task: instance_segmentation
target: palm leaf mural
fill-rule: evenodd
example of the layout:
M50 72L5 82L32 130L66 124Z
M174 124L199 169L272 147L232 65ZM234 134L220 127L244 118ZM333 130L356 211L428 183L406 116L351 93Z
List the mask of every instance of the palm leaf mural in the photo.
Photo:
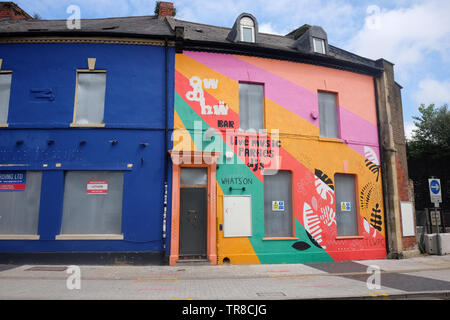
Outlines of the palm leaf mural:
M365 160L365 164L368 169L373 173L376 174L376 181L378 182L380 170L380 162L376 153L371 147L364 146L364 153L366 158Z
M297 241L299 242L295 242L292 246L293 248L297 250L302 251L309 249L311 246L307 243L303 241Z
M329 195L330 201L331 199L331 204L333 203L334 193L334 187L333 180L320 170L319 169L315 169L315 185L317 193L321 196L322 199L326 200Z
M360 202L361 208L365 209L369 208L369 205L374 188L374 187L373 183L369 182L363 187L360 193Z
M374 164L379 166L380 164L378 157L376 153L371 147L365 146L364 147L364 153L367 160L368 160Z
M320 245L322 241L322 229L320 224L321 222L319 218L318 214L315 213L309 204L305 202L304 204L303 213L303 220L304 226L308 234L314 239L316 243ZM321 247L325 249L327 247Z

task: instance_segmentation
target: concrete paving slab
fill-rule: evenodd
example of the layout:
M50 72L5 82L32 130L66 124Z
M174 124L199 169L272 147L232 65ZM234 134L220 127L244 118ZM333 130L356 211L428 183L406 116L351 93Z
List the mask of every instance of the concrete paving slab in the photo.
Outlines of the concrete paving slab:
M275 300L344 297L388 297L392 295L404 294L427 290L432 291L450 291L450 257L425 257L397 260L352 261L316 264L252 265L189 266L172 267L166 266L80 266L81 274L81 289L69 290L67 286L68 273L64 271L49 271L62 269L40 268L36 271L28 271L31 265L17 266L0 270L0 299L106 299L123 300L130 299L185 300ZM379 265L382 270L380 276L382 288L370 290L367 284L367 280L371 274L366 272L369 265Z

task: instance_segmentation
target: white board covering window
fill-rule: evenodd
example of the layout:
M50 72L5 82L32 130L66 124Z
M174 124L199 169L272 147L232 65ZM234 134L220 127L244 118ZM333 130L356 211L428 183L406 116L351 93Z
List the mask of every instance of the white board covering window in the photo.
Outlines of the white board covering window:
M123 183L123 172L119 171L66 171L65 177L63 214L61 234L121 234Z
M354 175L346 174L335 174L335 188L336 212L337 236L358 236L357 214L356 201L355 186L356 184Z
M223 199L223 225L224 237L245 237L252 236L252 217L251 200L251 196L245 196L225 195Z
M26 171L24 181L25 179L25 186L19 190L4 190L0 191L0 234L5 235L37 235L38 231L38 224L40 201L42 176L42 172L38 171ZM0 176L8 175L8 171L1 171Z
M291 172L287 171L279 171L274 175L264 175L264 213L265 233L265 237L293 237L292 202L292 181Z
M0 124L4 124L7 123L8 117L9 108L10 96L11 85L12 73L0 73Z
M323 137L334 138L338 138L338 119L337 115L336 94L327 92L318 91L319 118L320 136Z
M263 85L257 84L239 83L239 128L244 131L252 130L257 131L264 128L264 94Z
M413 210L413 206L412 202L400 202L401 207L402 227L402 235L406 237L407 236L414 236L415 234L415 227Z
M100 124L104 123L104 110L106 86L106 72L77 72L77 83L75 113L75 117L74 122L79 125Z

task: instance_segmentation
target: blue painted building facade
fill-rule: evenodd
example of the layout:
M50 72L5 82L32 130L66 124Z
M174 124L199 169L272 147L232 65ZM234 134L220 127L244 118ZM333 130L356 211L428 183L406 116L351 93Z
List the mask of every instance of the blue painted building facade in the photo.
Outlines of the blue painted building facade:
M69 41L46 43L34 42L0 43L1 72L11 74L9 106L7 120L0 129L0 174L16 172L41 172L41 185L38 204L38 217L33 234L9 234L4 230L0 236L0 253L87 252L134 252L154 254L159 257L164 256L164 209L165 179L170 180L170 164L167 160L167 150L171 148L169 128L173 127L174 48L165 46L161 40L159 45L143 44L116 44L99 41L95 43ZM113 199L113 206L122 206L118 225L121 230L112 235L103 231L95 235L96 228L82 222L75 230L82 230L77 234L63 235L63 221L64 201L78 202L77 197L66 200L65 195L66 179L69 172L79 173L84 172L119 173L123 176L122 199ZM88 58L95 59L95 69L106 73L103 126L74 125L75 99L77 92L77 73L81 70L90 70ZM3 190L3 195L24 192ZM8 221L9 228L20 221ZM168 206L166 219L170 219L170 206ZM87 211L90 205L80 203ZM94 195L89 197L101 197L106 195ZM85 181L86 186L94 181ZM78 220L73 217L68 223ZM168 195L172 194L168 184Z

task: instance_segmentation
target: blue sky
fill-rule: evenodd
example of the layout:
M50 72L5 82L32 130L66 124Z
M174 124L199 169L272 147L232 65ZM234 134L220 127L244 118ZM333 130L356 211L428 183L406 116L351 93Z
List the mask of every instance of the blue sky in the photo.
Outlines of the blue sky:
M231 27L239 14L243 12L251 13L257 18L261 32L272 33L283 35L304 24L317 25L322 26L327 33L329 43L341 48L372 59L383 58L395 64L395 76L398 83L403 86L402 94L405 128L408 137L414 127L412 116L418 116L418 107L421 103L441 105L445 103L450 104L450 8L450 0L361 0L357 1L343 0L172 0L178 12L176 18L195 22L227 27ZM18 5L30 14L38 13L43 19L65 19L71 15L66 12L69 5L78 5L81 10L81 19L126 16L153 15L156 0L14 0Z

